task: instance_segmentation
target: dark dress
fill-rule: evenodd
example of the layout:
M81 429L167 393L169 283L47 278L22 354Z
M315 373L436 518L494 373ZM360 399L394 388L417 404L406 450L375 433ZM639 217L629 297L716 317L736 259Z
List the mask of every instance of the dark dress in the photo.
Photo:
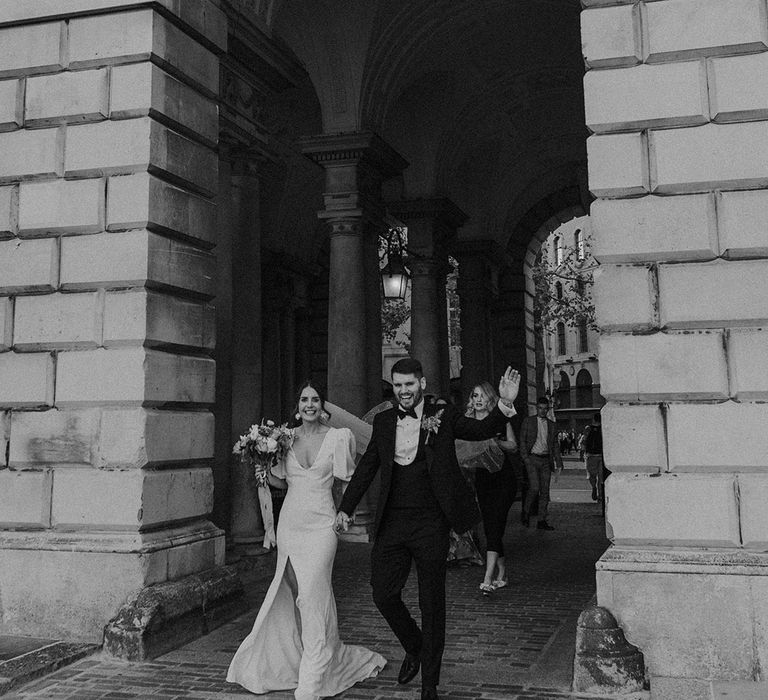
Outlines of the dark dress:
M499 556L504 556L503 537L506 527L509 511L515 498L517 487L516 466L515 461L519 461L519 456L506 454L501 470L492 473L486 470L478 469L475 475L475 489L482 516L488 551L498 552Z

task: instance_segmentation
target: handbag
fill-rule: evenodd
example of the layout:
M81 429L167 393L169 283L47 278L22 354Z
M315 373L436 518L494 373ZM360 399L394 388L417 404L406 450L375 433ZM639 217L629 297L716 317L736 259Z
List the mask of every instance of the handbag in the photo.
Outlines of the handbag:
M505 457L504 452L498 444L497 440L493 438L485 441L472 441L456 440L456 452L460 467L469 470L484 469L493 473L501 470Z

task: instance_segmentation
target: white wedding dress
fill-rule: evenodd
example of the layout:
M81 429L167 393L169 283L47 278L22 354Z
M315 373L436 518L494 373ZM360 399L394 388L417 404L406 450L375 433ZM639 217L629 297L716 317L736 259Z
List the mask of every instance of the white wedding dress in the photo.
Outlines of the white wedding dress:
M315 700L340 693L360 681L376 675L386 664L384 657L361 646L346 645L339 639L336 606L331 583L332 568L337 546L337 537L333 529L336 511L332 495L333 477L348 481L354 470L354 437L348 429L331 428L325 436L314 462L307 469L300 465L292 449L273 471L274 475L287 480L288 490L279 517L277 533L277 562L275 576L266 594L251 632L238 649L229 667L227 681L237 683L255 694L295 688L295 700ZM294 597L285 574L289 560L298 583L298 595Z

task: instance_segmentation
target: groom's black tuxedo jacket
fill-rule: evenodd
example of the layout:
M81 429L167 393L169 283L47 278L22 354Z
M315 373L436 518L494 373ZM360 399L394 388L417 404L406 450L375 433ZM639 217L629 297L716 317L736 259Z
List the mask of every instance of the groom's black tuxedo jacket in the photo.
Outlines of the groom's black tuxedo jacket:
M463 416L453 407L448 405L424 406L423 417L431 416L443 408L440 429L428 439L425 430L420 430L420 442L423 446L433 492L450 526L458 533L465 532L480 520L481 516L473 493L460 471L455 450L455 439L480 440L493 437L503 430L507 420L497 407L482 421ZM397 410L393 407L374 416L372 437L365 453L361 458L344 494L339 509L351 516L355 508L371 483L377 472L381 470L380 490L374 523L373 536L377 534L388 500L392 475L397 416Z

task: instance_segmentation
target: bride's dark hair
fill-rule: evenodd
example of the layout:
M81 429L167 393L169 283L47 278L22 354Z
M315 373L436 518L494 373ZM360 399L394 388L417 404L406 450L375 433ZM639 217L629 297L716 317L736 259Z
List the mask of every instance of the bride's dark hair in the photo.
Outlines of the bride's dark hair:
M297 418L299 401L302 393L306 388L313 388L317 393L320 398L322 415L321 418L325 423L329 419L331 415L325 405L326 397L324 388L318 383L310 379L306 379L296 392L293 413L288 422L288 427L298 427L301 423L301 419Z

